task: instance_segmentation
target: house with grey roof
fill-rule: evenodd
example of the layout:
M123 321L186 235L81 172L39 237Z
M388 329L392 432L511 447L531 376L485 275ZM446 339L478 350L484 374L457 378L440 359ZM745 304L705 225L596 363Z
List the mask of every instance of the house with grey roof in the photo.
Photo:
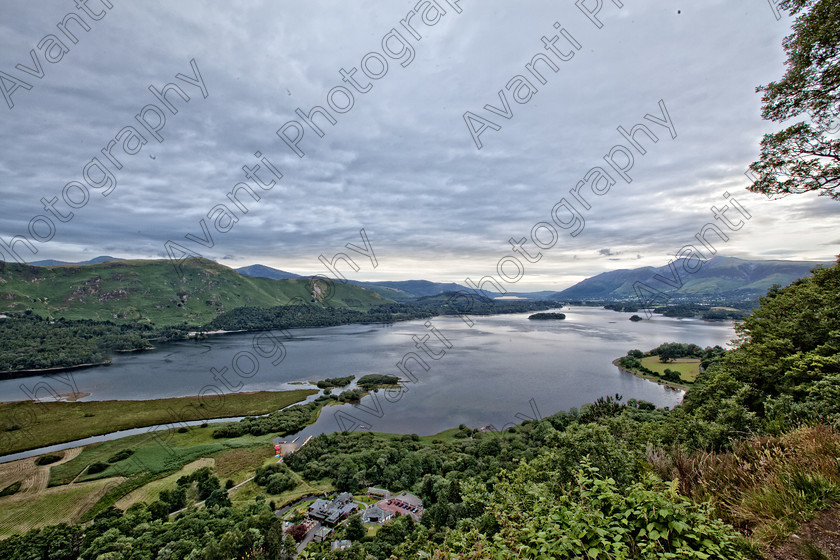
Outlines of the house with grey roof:
M365 523L377 523L381 524L390 520L393 516L392 514L375 505L366 508L362 515L362 521Z

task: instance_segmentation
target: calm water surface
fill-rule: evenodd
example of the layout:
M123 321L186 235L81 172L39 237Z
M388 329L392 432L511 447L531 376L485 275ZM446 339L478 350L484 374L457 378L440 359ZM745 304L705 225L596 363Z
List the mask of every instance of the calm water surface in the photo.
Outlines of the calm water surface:
M359 325L291 330L277 335L285 347L286 357L275 367L271 358L259 359L259 368L249 379L234 374L232 363L239 352L253 352L254 334L232 334L201 341L186 341L162 345L154 351L116 355L111 366L83 369L67 374L0 381L0 401L25 400L27 393L47 398L46 382L58 393L77 391L91 394L83 400L144 399L215 393L226 384L240 391L277 390L299 387L290 383L340 376L380 373L404 376L395 365L410 351L424 357L429 371L413 363L416 382L407 381L404 393L381 391L358 404L327 407L317 423L300 433L304 436L346 428L407 433L432 434L464 423L471 426L493 425L498 428L538 414L545 416L613 394L650 401L662 407L679 404L684 393L621 372L610 362L633 348L647 350L668 341L725 346L735 336L732 323L714 323L691 319L654 318L636 323L628 321L630 314L585 307L565 308L566 321L529 321L526 314L474 317L472 328L458 317L436 317L430 323L452 348L447 348L421 320L388 325ZM428 335L427 348L439 358L431 359L416 347L412 337ZM239 371L253 371L253 363L240 353ZM222 383L212 370L223 372L228 367Z

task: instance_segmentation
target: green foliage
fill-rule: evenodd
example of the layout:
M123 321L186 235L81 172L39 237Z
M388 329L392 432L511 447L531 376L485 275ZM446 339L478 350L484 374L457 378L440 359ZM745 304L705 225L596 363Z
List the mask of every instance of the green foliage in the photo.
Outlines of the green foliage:
M333 398L338 401L343 403L348 402L359 402L364 395L365 395L365 391L361 389L354 389L352 390L343 391L338 395L333 395Z
M748 189L754 192L779 196L813 191L840 201L840 142L835 135L840 119L840 83L837 70L840 56L840 6L835 0L786 0L780 7L797 16L792 33L782 42L787 56L786 71L782 79L757 89L763 93L762 117L780 123L796 117L809 117L810 122L800 121L776 133L766 134L761 143L760 159L749 167L759 176Z
M533 314L528 317L529 320L564 320L566 317L566 315L562 313L551 312L547 313L539 313Z
M324 380L318 381L316 384L317 387L322 389L343 387L351 383L355 378L355 376L351 375L350 376L342 377L328 378Z
M34 461L37 466L43 466L51 464L60 461L63 457L63 455L47 454L48 455L43 455L39 457Z
M10 372L79 366L83 364L97 364L108 360L115 351L141 349L150 347L149 340L158 334L148 326L118 325L111 323L86 320L70 321L62 319L52 322L33 315L17 317L10 317L0 320L0 377L11 377Z
M108 458L107 462L113 464L124 460L134 454L134 450L130 448L126 448L121 450L113 455L109 458Z
M14 483L7 486L0 491L0 497L9 496L17 493L20 489L23 481L19 481Z
M213 438L231 438L241 436L245 434L258 435L277 433L282 436L299 431L314 421L322 406L331 399L323 396L308 404L291 406L265 416L257 417L249 416L236 423L225 424L213 432Z
M344 526L344 532L345 538L354 541L360 540L367 535L367 531L362 522L361 515L352 515L347 521Z
M295 488L298 484L298 481L294 475L286 466L281 463L276 463L263 467L259 467L256 472L254 481L257 485L265 487L267 493L276 495Z
M399 381L399 377L391 375L373 374L363 375L356 384L366 390L371 390L383 386L388 386L397 384Z
M748 557L746 544L740 535L717 519L707 504L695 504L678 494L673 485L668 486L648 476L641 481L625 486L604 475L584 457L571 483L556 474L554 465L559 458L556 451L550 451L533 461L521 465L511 473L502 475L491 489L481 485L472 485L465 491L465 502L486 509L499 526L492 534L483 533L474 523L465 523L447 537L446 544L454 552L464 558L540 558L571 559L588 558L640 559L712 558L734 560Z
M382 301L372 301L366 306L347 306L331 305L332 301L317 305L306 302L265 308L250 306L241 307L221 314L206 325L206 329L243 330L262 330L301 327L330 326L352 323L384 323L456 314L483 315L526 312L557 307L557 302L518 300L499 301L484 299L468 294L445 293L438 296L421 298L409 303L386 303ZM335 288L345 285L340 283Z
M87 470L87 474L94 474L101 473L110 466L106 463L100 462L94 462L88 466Z
M735 415L736 406L748 414L777 427L806 418L817 418L818 411L832 414L834 407L830 401L821 397L815 388L819 382L822 390L835 392L833 376L840 373L840 264L830 267L817 267L811 277L799 280L787 287L770 290L754 313L736 326L739 344L698 377L695 388L686 395L684 406L692 413L699 412L705 418L725 423L727 416ZM808 406L787 406L792 418L780 416L787 403L804 401ZM741 424L738 430L755 427Z

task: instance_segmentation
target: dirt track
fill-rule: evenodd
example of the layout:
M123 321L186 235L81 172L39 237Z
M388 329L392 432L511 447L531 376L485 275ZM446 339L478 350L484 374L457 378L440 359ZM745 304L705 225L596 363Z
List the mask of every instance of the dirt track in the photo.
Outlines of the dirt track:
M82 447L65 450L61 460L46 466L35 466L36 457L17 460L8 463L0 464L0 490L18 481L22 483L17 495L37 494L47 489L51 467L70 461L81 453Z

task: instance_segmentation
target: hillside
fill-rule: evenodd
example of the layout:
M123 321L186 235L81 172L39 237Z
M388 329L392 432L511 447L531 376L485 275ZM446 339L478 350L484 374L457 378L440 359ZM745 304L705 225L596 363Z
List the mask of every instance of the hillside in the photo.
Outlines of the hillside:
M281 279L288 279L299 278L303 277L297 274L259 264L252 265L235 269L238 273L244 276L251 277L265 278L278 280Z
M378 293L384 297L400 301L409 301L424 297L434 296L449 292L473 292L469 288L455 283L446 283L423 280L409 280L406 281L364 282L358 281L350 281L350 283ZM484 292L489 297L494 297L494 293Z
M0 262L0 313L22 313L29 309L42 317L103 320L151 323L158 326L181 324L200 325L208 322L223 313L242 307L274 307L296 301L313 301L312 279L273 280L262 278L248 278L227 267L208 260L195 259L183 264L184 278L180 278L170 262L165 260L127 260L88 265L73 265L41 267ZM320 298L327 297L333 307L363 310L390 301L374 293L354 286L335 282L333 294L329 295L324 282L319 280Z
M86 261L76 262L69 262L50 259L30 262L28 264L36 266L43 266L76 265L81 265L98 264L111 261L125 260L119 258L108 256L100 256Z
M755 299L764 294L774 284L785 286L797 279L807 276L816 265L829 263L770 260L766 261L750 260L728 257L713 257L695 273L687 275L680 261L673 262L680 278L675 278L669 266L617 270L603 273L587 279L553 295L555 299L568 300L595 299L600 300L624 300L637 298L633 285L638 281L654 288L684 300L744 300ZM658 274L677 285L682 281L682 286L677 289L655 278Z

